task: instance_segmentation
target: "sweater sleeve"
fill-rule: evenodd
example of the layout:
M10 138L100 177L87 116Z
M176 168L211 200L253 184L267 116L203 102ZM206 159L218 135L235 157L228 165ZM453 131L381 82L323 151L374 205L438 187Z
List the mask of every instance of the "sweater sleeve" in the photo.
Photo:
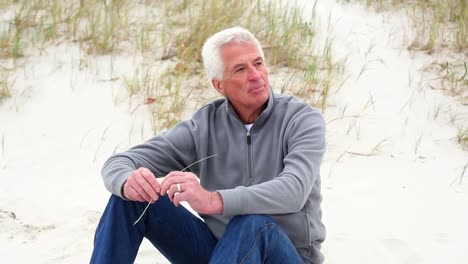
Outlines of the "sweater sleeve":
M282 172L271 180L258 184L250 186L240 186L233 189L221 190L219 191L223 199L224 207L223 215L228 216L250 214L286 214L300 211L304 206L312 191L320 174L320 166L325 150L325 122L320 112L315 111L304 111L295 117L288 126L289 131L287 139L287 153L283 159L284 167ZM322 199L318 197L315 199Z
M148 168L156 177L163 176L171 171L183 169L187 164L191 164L196 159L195 132L197 128L196 124L191 121L185 121L180 123L172 129L156 136L144 143L136 146L124 152L112 155L104 164L101 173L105 186L110 192L123 198L121 190L123 185L133 170L143 167Z

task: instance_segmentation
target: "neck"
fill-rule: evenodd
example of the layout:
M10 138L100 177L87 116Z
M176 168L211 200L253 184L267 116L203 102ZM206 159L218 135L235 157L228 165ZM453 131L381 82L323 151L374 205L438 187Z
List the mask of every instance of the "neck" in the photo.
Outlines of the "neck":
M241 121L245 124L251 124L255 122L255 121L260 115L264 109L265 109L268 102L268 101L260 107L253 109L245 109L244 107L243 111L239 111L238 109L243 109L238 107L237 107L234 105L232 105L237 114Z

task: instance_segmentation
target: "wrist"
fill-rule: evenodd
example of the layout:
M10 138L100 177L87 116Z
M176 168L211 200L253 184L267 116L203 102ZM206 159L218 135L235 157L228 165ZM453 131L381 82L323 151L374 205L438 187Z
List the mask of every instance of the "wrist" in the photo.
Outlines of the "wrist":
M224 207L222 197L219 192L210 192L210 210L211 214L221 215L223 212L224 211Z
M130 200L125 196L125 192L124 189L125 185L127 182L127 181L126 179L122 185L120 191L121 189L121 198L123 198L125 200Z

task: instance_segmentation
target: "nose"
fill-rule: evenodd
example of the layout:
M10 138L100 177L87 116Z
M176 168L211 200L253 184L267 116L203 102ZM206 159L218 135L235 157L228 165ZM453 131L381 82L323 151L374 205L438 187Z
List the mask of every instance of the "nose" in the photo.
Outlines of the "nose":
M248 80L251 81L256 81L260 79L260 74L258 70L252 65L249 66L248 76Z

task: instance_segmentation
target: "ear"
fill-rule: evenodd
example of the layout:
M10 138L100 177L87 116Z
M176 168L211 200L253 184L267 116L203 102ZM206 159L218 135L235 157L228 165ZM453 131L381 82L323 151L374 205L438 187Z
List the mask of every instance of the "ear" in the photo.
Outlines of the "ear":
M211 81L211 82L213 86L221 95L225 96L225 94L223 86L221 82L221 81L214 79L212 80Z

